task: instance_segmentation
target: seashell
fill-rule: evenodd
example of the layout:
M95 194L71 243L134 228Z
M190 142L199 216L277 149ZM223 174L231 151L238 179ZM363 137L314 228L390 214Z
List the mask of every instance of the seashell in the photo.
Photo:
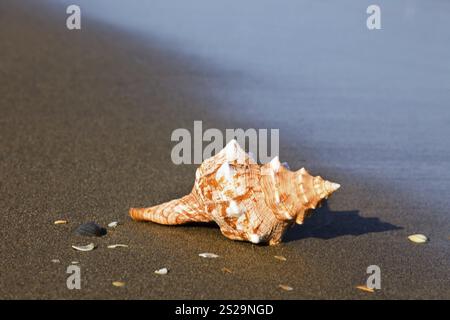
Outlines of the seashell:
M278 287L283 290L286 291L292 291L293 289L292 287L287 285L282 284L281 283Z
M83 246L78 246L72 245L72 248L78 251L90 251L94 250L96 246L95 245L94 243L90 243L90 244Z
M112 249L114 249L120 247L128 248L128 245L122 244L114 244L112 245L108 245L107 248Z
M287 261L287 259L283 256L279 256L277 255L273 257L276 259L282 261Z
M125 282L119 281L115 281L111 283L113 284L112 285L116 287L123 287L125 286Z
M429 240L428 239L425 235L421 234L415 234L408 236L408 239L413 242L418 243L425 243Z
M366 292L373 293L376 291L372 288L370 288L364 285L360 285L355 287L358 289Z
M163 269L155 270L154 273L157 274L162 275L166 275L168 273L168 269L166 268L161 268Z
M220 256L213 253L200 253L199 256L205 258L217 258Z
M106 235L107 232L106 229L93 222L89 222L83 224L78 227L75 231L78 235L87 236L95 236L100 237Z
M213 221L218 224L223 235L230 239L248 241L255 243L268 243L272 245L279 243L288 227L295 223L302 224L309 212L317 207L323 199L327 198L341 186L323 179L319 176L312 176L303 168L297 171L291 171L281 164L277 156L269 163L259 166L239 145L235 139L227 144L225 148L214 156L205 160L196 171L194 186L191 193L181 198L148 208L131 208L129 214L136 221L150 221L162 224L171 225L183 224L190 222L209 222Z
M108 225L109 228L116 228L118 224L118 222L116 221L112 221L114 222L110 222Z

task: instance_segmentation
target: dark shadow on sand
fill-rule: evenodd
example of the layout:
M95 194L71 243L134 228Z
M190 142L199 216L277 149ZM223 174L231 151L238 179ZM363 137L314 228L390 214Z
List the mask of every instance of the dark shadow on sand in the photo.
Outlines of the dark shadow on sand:
M378 217L362 217L358 210L344 211L332 211L325 201L322 206L316 210L310 217L306 219L303 225L294 225L284 236L283 241L287 242L299 240L307 238L311 238L330 239L342 236L350 235L357 236L364 234L382 232L402 229L403 228L390 223L381 221Z
M310 217L306 219L303 225L295 225L287 231L283 238L283 242L289 242L309 238L330 239L348 235L357 236L364 234L390 231L403 229L403 228L381 220L375 217L364 217L360 215L358 210L344 211L332 211L325 201L321 207L315 210ZM192 222L175 226L180 228L201 227L215 229L219 229L219 226L213 222L206 223L198 222Z
M219 229L219 226L214 222L188 222L188 223L177 225L173 225L169 227L177 227L181 228L188 227L186 228L197 227L208 228L215 229Z

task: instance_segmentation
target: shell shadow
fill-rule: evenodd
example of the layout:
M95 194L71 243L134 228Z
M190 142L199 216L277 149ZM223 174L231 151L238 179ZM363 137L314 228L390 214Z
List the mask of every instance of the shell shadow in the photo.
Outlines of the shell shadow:
M177 225L171 226L171 227L186 228L197 227L215 229L220 229L218 225L214 222L188 222L188 223Z
M344 211L331 211L326 202L324 202L321 208L316 209L312 216L306 219L303 225L295 225L287 231L283 239L284 242L288 242L308 238L330 239L342 236L351 235L356 236L364 234L381 232L404 229L403 228L381 220L375 217L364 217L360 215L358 210Z

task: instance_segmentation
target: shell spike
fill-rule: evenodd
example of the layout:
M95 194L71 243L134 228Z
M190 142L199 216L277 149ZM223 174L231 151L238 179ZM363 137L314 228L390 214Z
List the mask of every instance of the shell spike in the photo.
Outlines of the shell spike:
M337 183L332 182L330 183L331 189L330 187L331 192L334 192L338 190L341 186L341 185Z
M340 184L329 181L325 181L324 184L324 188L326 191L328 196L332 194L334 192L338 190L341 186Z
M236 140L237 139L233 139L228 142L223 150L225 153L226 160L229 162L238 161L236 162L244 164L247 157L248 159L248 156Z
M270 166L274 172L279 171L281 164L278 156L275 156L270 162Z

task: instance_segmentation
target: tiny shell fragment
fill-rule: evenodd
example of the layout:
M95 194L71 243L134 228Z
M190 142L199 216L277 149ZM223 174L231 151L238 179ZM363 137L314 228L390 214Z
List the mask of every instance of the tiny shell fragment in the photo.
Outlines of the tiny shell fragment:
M283 290L288 291L292 291L293 289L293 288L287 285L280 284L279 287L280 288Z
M356 287L357 289L367 292L373 293L375 292L373 288L370 288L364 285L360 285Z
M73 261L70 263L74 265L79 264L79 261Z
M60 260L58 259L52 259L51 261L54 263L60 263Z
M96 247L94 243L90 243L90 244L84 246L80 246L72 245L72 248L78 251L91 251Z
M424 243L428 241L428 239L425 235L421 234L415 234L408 236L408 239L413 242L418 243Z
M218 258L219 256L213 253L200 253L199 256L205 258Z
M67 224L67 221L65 220L58 220L54 221L55 226L56 225L63 224Z
M162 275L166 275L168 273L168 269L166 268L161 268L163 269L155 270L154 273L157 274Z
M282 261L286 261L287 259L283 256L274 256L275 259Z
M108 225L108 227L113 228L117 227L118 223L117 221L112 221L114 222L110 222Z
M128 245L122 244L115 244L111 245L108 245L107 248L112 249L120 247L128 248Z
M221 272L228 273L232 273L232 270L229 269L225 267L224 266L221 270L223 271Z
M114 281L113 283L112 281L112 285L116 287L121 287L125 286L125 282L118 281Z

